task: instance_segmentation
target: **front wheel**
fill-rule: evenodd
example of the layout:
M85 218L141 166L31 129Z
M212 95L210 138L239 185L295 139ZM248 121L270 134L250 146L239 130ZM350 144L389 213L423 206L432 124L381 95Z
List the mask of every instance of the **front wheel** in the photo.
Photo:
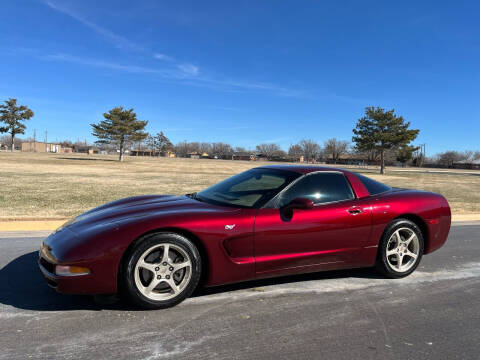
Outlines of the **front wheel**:
M199 252L193 243L183 236L172 233L157 233L148 235L139 241L128 253L121 273L124 289L128 296L135 304L148 309L158 309L171 307L181 302L193 292L199 282L201 271L201 260Z
M419 264L423 254L424 248L424 241L422 233L418 226L410 220L404 219L398 219L391 223L387 228L383 235L379 245L376 264L376 269L385 276L392 278L399 278L404 277L412 273Z

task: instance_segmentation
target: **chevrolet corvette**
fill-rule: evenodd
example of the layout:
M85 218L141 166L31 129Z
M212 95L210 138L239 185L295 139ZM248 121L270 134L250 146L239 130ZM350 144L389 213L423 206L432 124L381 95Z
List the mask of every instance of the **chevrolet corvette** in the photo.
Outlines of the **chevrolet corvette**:
M183 301L199 286L212 286L263 278L346 268L375 267L383 276L394 278L405 277L415 270L424 255L435 251L445 243L450 229L451 215L449 204L442 195L423 191L393 188L359 174L342 169L313 166L275 165L254 168L227 179L202 191L181 196L165 195L136 196L111 202L91 210L67 222L43 241L39 253L39 267L48 285L60 293L79 294L121 294L140 307L154 309L171 307Z

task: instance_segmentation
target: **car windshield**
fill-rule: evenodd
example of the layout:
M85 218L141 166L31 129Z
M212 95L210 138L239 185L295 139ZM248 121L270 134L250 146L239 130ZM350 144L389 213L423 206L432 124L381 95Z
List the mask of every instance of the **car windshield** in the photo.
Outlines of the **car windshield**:
M289 184L302 174L290 171L262 168L256 168L244 172L229 178L206 189L195 195L197 200L219 205L248 208L260 208L275 196Z

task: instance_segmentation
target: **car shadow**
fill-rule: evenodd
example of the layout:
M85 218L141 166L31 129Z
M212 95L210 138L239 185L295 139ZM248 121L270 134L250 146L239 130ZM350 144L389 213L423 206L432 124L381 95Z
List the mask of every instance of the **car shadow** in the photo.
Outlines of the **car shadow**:
M250 289L261 288L268 286L293 283L316 280L326 280L346 278L378 279L383 277L371 268L361 268L359 269L333 270L312 273L293 275L246 281L244 282L218 286L212 287L205 287L197 289L192 295L191 297L198 297L212 295L227 292Z
M57 293L52 289L48 287L37 266L38 252L34 251L23 255L13 260L0 270L0 303L22 309L44 311L73 310L85 309L100 310L104 307L92 301L91 296L78 296L62 295Z
M0 270L0 303L24 310L47 311L92 310L141 310L121 300L111 303L101 303L93 300L92 296L72 295L59 294L47 286L37 266L38 252L34 251L23 255L13 260ZM372 269L353 269L349 270L332 271L257 280L208 288L199 288L192 294L191 298L199 298L221 293L263 287L273 285L315 280L342 278L350 277L361 278L380 278Z

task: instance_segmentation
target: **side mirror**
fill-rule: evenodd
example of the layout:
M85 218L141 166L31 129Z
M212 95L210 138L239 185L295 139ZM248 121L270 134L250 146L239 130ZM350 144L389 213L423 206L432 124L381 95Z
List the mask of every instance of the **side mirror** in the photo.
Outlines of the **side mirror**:
M287 205L283 207L284 210L303 209L308 210L306 209L311 209L315 206L314 205L313 201L307 198L296 198L292 200Z

